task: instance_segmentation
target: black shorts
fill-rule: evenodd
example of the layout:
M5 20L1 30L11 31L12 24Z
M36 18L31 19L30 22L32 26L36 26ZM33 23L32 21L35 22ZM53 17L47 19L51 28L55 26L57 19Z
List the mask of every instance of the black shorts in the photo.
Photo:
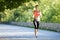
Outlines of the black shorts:
M35 27L35 29L38 29L39 27L39 20L38 22L35 18L33 21L33 23Z

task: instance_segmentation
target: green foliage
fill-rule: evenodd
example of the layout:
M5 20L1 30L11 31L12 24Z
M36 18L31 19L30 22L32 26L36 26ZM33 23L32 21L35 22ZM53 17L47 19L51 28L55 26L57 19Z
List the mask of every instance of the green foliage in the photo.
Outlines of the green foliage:
M0 11L4 11L5 7L4 6L4 2L0 2Z
M0 0L0 11L4 11L6 9L11 9L16 8L26 2L29 2L31 0Z
M33 20L33 16L32 18L34 6L37 5L35 3L37 2L39 5L39 9L41 12L42 13L41 22L47 22L60 23L60 0L48 0L50 1L46 0L32 0L34 1L30 0L17 0L19 1L15 0L0 0L0 12L1 10L0 15L0 21L7 21L5 22L9 21L7 22L11 21L12 23L12 21L19 22L32 22Z
M58 16L59 14L60 16L60 5L59 7L60 3L59 4L60 0L48 0L50 1L46 0L41 0L43 1L39 1L41 2L40 5L40 6L43 16L41 19L42 22L53 22L57 23L55 22L60 23L60 21L58 20L60 20Z

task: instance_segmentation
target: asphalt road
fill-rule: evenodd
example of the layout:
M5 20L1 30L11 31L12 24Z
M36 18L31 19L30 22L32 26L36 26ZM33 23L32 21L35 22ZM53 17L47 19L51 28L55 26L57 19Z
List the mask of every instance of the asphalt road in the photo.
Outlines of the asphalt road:
M35 38L34 32L34 28L29 28L20 26L8 25L4 24L0 24L0 38ZM39 30L38 33L39 31L38 35L38 39L49 39L56 40L60 40L60 33L56 32L49 31L45 30Z

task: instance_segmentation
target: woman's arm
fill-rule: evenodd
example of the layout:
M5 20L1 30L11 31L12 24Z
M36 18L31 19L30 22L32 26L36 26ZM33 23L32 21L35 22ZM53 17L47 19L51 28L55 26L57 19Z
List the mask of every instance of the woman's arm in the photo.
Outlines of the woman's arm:
M42 13L40 11L40 15L42 18Z

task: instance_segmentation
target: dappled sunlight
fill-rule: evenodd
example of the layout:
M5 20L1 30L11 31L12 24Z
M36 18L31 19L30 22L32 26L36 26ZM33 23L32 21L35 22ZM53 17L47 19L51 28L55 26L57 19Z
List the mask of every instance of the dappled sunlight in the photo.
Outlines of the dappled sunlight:
M39 9L42 14L41 21L42 22L47 22L60 23L60 16L59 18L60 12L60 0L51 0L47 1L49 0L43 0L35 1L29 0L31 1L26 2L28 1L22 3L22 5L18 5L20 6L17 5L18 3L16 1L16 7L17 6L19 7L15 8L15 7L11 9L7 9L7 8L1 13L0 12L1 18L0 16L1 19L0 20L4 22L13 22L11 21L18 22L32 22L33 20L33 16L32 18L34 7L34 6L38 4L39 5ZM8 7L6 5L4 6ZM10 7L12 7L11 4ZM14 3L13 5L15 5ZM8 1L7 0L7 2L8 2ZM12 0L12 2L13 2L13 1ZM14 2L15 2L15 1L14 0Z

